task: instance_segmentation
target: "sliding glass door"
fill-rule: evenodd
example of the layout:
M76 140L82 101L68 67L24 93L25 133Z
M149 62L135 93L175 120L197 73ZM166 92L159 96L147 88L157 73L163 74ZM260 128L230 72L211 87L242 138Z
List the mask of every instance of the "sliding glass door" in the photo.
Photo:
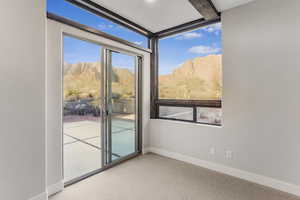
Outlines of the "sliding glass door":
M122 52L115 51L107 49L106 51L107 71L105 79L106 81L106 105L107 112L106 129L107 147L106 162L110 163L116 160L120 160L138 152L138 129L139 125L138 120L138 115L139 109L138 105L139 69L139 61L141 58L137 56Z
M63 145L64 153L64 176L65 182L71 181L102 168L101 152L102 148L101 141L101 87L101 53L102 47L95 43L89 42L66 35L64 37L64 53L63 76L63 137L64 141Z
M64 178L66 184L72 183L99 172L116 163L139 153L140 135L140 111L139 105L140 72L142 59L137 55L123 51L117 51L89 40L66 35L64 35L64 41L63 88L63 122Z

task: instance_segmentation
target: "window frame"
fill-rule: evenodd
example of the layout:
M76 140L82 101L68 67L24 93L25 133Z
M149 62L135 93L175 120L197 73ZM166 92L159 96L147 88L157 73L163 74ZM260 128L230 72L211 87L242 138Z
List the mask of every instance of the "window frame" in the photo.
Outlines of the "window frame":
M115 41L122 44L132 47L136 49L141 50L146 52L151 53L151 49L149 48L145 48L141 46L131 42L115 36L109 34L93 28L68 19L49 12L47 12L47 19L48 19L64 24L75 28L86 32L91 33L110 40ZM149 36L148 39L149 41Z
M197 107L212 108L222 108L222 100L195 100L173 99L160 99L159 96L159 61L158 63L159 53L158 44L160 39L194 30L199 29L206 26L212 25L217 23L221 23L221 18L210 20L198 20L185 24L163 31L159 32L156 36L151 38L150 42L150 46L152 51L151 64L151 104L150 115L151 119L159 119L176 121L180 121L192 123L211 125L218 126L222 126L222 124L211 123L197 122ZM170 118L160 117L159 112L159 107L162 106L185 107L189 107L193 108L193 121L187 120L183 120Z
M148 41L148 48L145 48L126 40L116 37L93 28L62 17L49 12L47 12L47 18L79 29L105 38L130 46L137 49L151 53L150 64L150 119L161 119L159 116L159 107L164 105L168 106L185 107L194 107L194 110L197 110L197 107L218 108L222 108L222 100L188 100L166 99L159 99L158 93L159 89L158 80L158 59L159 55L158 48L158 41L163 38L190 31L221 22L221 13L214 19L209 20L202 18L192 21L154 33L128 19L123 17L112 11L98 5L89 0L65 0L87 11L102 17L147 37ZM192 121L195 123L207 124L205 123ZM183 121L181 120L175 119L178 121Z
M120 25L126 28L142 35L149 38L149 36L153 35L153 33L149 30L142 26L112 11L90 0L65 0L68 2L83 9L83 10L88 11L94 14L107 19L112 22Z
M198 122L197 118L198 110L197 108L222 108L222 100L185 100L167 99L160 99L156 100L157 111L157 115L158 117L155 119L160 119L178 121L189 122L198 124L202 124L218 126L222 126L222 124L216 123L212 123ZM160 106L174 107L189 108L193 108L193 120L187 120L179 119L164 117L160 117L159 114L160 116L159 110Z
M167 99L160 99L156 100L157 111L157 115L158 115L157 119L172 120L178 121L189 122L193 123L211 125L218 126L222 126L222 124L216 123L211 123L199 122L197 121L197 117L198 109L196 109L200 107L203 108L222 108L222 101L220 100L185 100ZM160 106L175 107L189 108L193 108L193 120L185 120L172 118L162 117L158 116L160 115L159 110Z
M63 0L81 9L85 12L92 14L96 16L107 20L122 27L134 32L141 36L145 37L146 41L146 46L142 46L126 39L123 39L119 36L115 36L98 29L92 27L78 22L73 19L67 19L66 17L48 11L48 7L46 12L47 14L47 18L69 25L82 30L103 36L109 39L116 40L127 45L131 46L135 48L139 48L142 50L146 50L150 52L150 38L155 34L149 30L142 26L110 10L105 8L94 2L90 0Z

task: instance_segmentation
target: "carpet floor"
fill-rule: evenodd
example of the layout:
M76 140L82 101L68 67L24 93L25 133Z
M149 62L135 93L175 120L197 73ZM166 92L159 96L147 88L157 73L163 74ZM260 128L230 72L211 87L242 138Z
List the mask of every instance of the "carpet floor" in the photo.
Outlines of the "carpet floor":
M52 196L49 200L300 200L300 198L275 190L239 179L179 161L160 156L153 154L146 154L123 163L115 167L70 186L64 189L64 191Z

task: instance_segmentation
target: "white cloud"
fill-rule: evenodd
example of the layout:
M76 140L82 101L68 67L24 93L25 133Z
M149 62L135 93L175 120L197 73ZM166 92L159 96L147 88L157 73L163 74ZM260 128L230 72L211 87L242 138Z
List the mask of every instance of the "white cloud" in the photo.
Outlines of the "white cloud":
M175 39L180 40L187 40L191 39L198 38L202 37L202 34L201 33L193 32L187 32L189 33L184 33L180 35Z
M102 29L103 30L115 28L115 26L110 24L109 25L107 24L100 24L99 23L98 28L100 28L100 31Z
M193 47L188 50L190 53L201 54L212 54L220 52L221 49L219 48L208 46L195 46Z
M212 25L211 25L204 28L204 30L206 30L208 32L212 33L213 32L217 32L221 31L221 23L217 23Z
M184 62L176 65L175 64L176 68L178 68L184 64Z
M135 41L137 42L133 42L138 45L142 45L143 42L141 41Z
M131 32L132 31L127 28L123 26L119 25L118 26L117 24L116 29L119 29L121 31Z

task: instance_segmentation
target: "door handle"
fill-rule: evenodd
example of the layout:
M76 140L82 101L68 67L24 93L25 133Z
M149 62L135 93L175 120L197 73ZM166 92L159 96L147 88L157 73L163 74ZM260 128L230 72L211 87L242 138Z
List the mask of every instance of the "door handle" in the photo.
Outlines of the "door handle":
M111 112L108 110L103 110L102 113L103 113L103 117L108 117Z
M109 115L109 111L107 110L102 110L102 113L103 117L107 117Z

